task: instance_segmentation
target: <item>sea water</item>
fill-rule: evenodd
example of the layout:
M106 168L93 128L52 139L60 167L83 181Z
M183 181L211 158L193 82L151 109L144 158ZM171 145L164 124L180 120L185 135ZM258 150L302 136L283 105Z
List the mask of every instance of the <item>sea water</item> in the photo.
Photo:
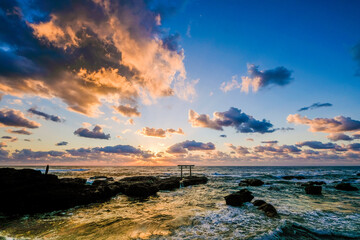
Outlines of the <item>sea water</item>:
M99 203L81 206L63 211L58 211L13 219L0 216L0 237L10 239L360 239L360 191L348 192L335 189L336 183L345 180L360 189L360 177L355 175L360 172L360 167L200 167L196 166L193 170L194 174L207 176L209 180L208 184L180 188L172 191L161 191L156 195L144 200L134 199L121 194L104 203ZM50 172L60 177L76 177L87 178L98 175L104 175L118 180L124 177L142 175L166 177L179 175L179 168L173 167L52 167ZM250 203L246 203L241 207L232 207L225 204L224 196L241 189L238 184L243 178L259 178L266 184L259 187L247 187L253 194L256 199L261 199L273 205L278 210L279 218L269 218ZM300 184L308 181L324 181L323 194L319 196L307 195ZM286 175L305 176L305 180L285 180L281 177Z

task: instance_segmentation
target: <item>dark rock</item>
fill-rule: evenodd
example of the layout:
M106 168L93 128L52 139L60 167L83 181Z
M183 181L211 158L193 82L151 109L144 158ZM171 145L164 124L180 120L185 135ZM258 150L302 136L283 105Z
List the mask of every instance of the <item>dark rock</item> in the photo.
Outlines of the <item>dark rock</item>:
M204 184L207 183L208 179L204 176L190 176L192 177L188 176L190 177L186 177L183 179L183 183L184 187L192 185Z
M290 180L294 179L301 180L305 179L305 177L301 176L283 176L282 178L286 180Z
M325 185L327 184L323 181L311 181L301 184L301 186L305 186L320 185Z
M335 184L335 188L339 190L350 191L356 191L359 189L353 186L349 183L340 183L336 185Z
M134 197L145 198L156 194L159 190L157 184L151 183L146 181L144 182L132 182L124 184L122 187L123 188L122 193L128 196Z
M170 190L181 187L180 186L181 177L171 177L170 178L162 179L159 180L158 186L159 190Z
M360 176L360 173L355 174L358 176Z
M260 206L266 203L264 200L256 200L252 202L254 206Z
M306 186L305 189L306 194L315 195L321 195L322 189L322 187L320 186L308 185L310 186Z
M159 178L158 177L150 176L135 176L133 177L127 177L120 180L120 181L129 182L154 182L152 183L159 181Z
M252 178L254 179L248 179L242 180L239 184L239 186L261 186L265 183L261 180L257 179Z
M86 179L80 178L62 178L58 180L61 182L59 183L68 184L73 184L77 185L80 184L84 184L86 183Z
M246 202L250 202L254 197L250 191L246 189L243 189L239 191L231 194L225 197L225 200L227 205L236 206L242 206L242 204Z
M274 217L278 215L277 212L277 211L273 205L266 203L262 204L262 205L258 207L258 209L264 211L266 215L266 216L270 217Z

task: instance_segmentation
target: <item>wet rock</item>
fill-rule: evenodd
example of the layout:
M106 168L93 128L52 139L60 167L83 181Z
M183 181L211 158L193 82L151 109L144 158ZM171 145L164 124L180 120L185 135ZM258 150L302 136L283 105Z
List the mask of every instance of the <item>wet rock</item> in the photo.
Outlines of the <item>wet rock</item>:
M236 206L242 206L242 204L246 202L250 202L254 197L250 191L246 189L243 189L239 191L231 194L225 197L225 200L227 205Z
M119 181L130 182L155 182L159 181L159 178L158 177L150 176L132 176L134 177L129 177L123 178Z
M45 175L38 171L30 169L17 170L10 168L0 169L0 196L7 196L0 198L0 212L5 215L17 215L39 213L65 209L80 205L89 204L89 203L105 201L111 198L112 194L109 188L105 187L100 188L84 185L84 180L80 179L68 180L70 179L58 179L57 176L50 174Z
M203 176L190 176L192 177L188 176L190 177L186 177L183 179L183 183L184 187L192 185L204 184L207 183L208 180L207 177Z
M301 176L283 176L282 178L286 180L294 180L292 179L302 180L306 178L302 176Z
M59 179L60 183L67 184L72 184L79 185L84 184L86 183L86 179L80 178L63 178Z
M321 186L309 185L310 186L306 186L305 189L306 194L315 195L321 195L322 189L322 187Z
M254 206L260 206L266 203L264 200L256 200L252 202Z
M239 184L239 186L261 186L265 183L262 180L253 178L252 179L248 179L242 180Z
M358 176L360 176L360 173L355 174Z
M269 217L274 217L278 215L277 212L277 211L273 205L266 203L262 204L262 205L258 207L258 209L264 211L265 215Z
M159 190L170 190L181 187L180 186L181 177L171 177L170 178L162 179L159 180L158 186Z
M335 184L335 188L339 190L350 191L356 191L359 189L353 186L349 183L340 183L336 185Z
M159 190L157 184L148 182L144 181L146 182L136 182L124 183L122 187L121 185L122 191L122 193L128 196L134 197L145 198L150 197L148 196L155 195Z
M311 181L301 184L301 186L305 186L320 185L325 185L327 184L323 181Z

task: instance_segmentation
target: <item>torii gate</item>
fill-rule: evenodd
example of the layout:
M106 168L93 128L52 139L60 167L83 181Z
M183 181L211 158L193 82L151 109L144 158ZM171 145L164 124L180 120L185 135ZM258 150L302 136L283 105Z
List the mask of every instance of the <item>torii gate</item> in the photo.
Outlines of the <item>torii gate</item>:
M179 168L180 166L181 172L181 178L183 178L183 166L185 168L189 168L190 174L191 177L192 175L192 170L191 172L192 168L193 167L196 165L178 165Z

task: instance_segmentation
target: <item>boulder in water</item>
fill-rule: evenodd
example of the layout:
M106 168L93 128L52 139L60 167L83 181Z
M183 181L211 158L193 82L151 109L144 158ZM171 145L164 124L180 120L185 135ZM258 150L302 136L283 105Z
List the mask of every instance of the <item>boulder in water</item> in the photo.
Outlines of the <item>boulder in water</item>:
M270 217L274 217L278 215L277 212L277 211L273 205L266 203L262 204L262 205L258 207L258 209L264 211L266 215L266 216Z
M188 176L183 179L183 183L184 187L192 185L204 184L207 183L208 180L207 177L203 176Z
M339 190L350 191L356 191L359 189L353 186L349 183L340 183L336 185L335 184L335 188Z
M252 202L254 206L260 206L266 203L264 200L256 200Z
M323 181L311 181L301 184L301 186L305 186L320 185L318 186L322 185L326 185L327 184Z
M160 179L158 185L159 190L170 190L181 187L180 186L180 184L181 178L179 177L169 177L171 178Z
M306 178L302 176L301 176L283 176L282 178L286 180L294 180L292 179L302 180Z
M231 194L225 197L225 200L227 205L236 206L242 206L242 204L246 202L250 202L254 197L250 191L246 189L243 189L239 191Z
M322 187L320 186L308 185L310 186L306 186L305 189L306 194L315 195L321 195L322 189Z
M248 179L242 180L239 184L239 186L261 186L265 183L263 181L259 179L251 178L252 179Z

